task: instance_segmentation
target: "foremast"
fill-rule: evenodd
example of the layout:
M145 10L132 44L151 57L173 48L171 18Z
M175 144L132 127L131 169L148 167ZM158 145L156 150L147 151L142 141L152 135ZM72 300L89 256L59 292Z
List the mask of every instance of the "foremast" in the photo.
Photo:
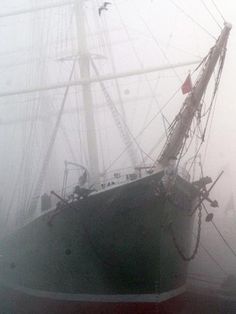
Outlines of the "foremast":
M201 107L201 100L205 92L210 79L212 75L217 62L221 56L225 51L229 34L232 27L231 24L226 23L215 45L211 50L208 57L201 75L193 87L191 93L187 97L177 117L177 121L174 127L167 140L163 150L158 160L158 162L163 166L167 166L169 158L177 157L181 150L184 144L185 139L191 126L193 119L196 113Z
M76 21L78 40L78 49L79 59L80 75L81 79L88 83L82 84L82 91L85 113L86 132L87 140L87 144L89 165L89 170L91 177L93 180L93 184L97 185L99 182L99 165L98 148L96 134L94 114L92 95L91 91L90 76L90 57L87 45L86 31L85 26L85 19L83 10L84 0L75 0L74 5L75 5Z

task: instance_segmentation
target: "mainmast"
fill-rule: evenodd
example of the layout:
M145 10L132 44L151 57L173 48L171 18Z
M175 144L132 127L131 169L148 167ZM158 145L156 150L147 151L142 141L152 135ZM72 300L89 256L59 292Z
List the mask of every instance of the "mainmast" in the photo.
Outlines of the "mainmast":
M99 179L99 164L97 143L95 125L93 105L91 90L90 77L90 57L87 45L87 41L85 23L84 10L83 6L84 0L75 0L75 7L76 21L78 40L78 51L79 57L80 75L81 79L88 82L82 85L83 100L84 104L85 114L86 130L89 166L91 177L95 179L95 183L98 183Z
M158 161L163 166L167 166L169 158L173 157L177 157L183 145L185 139L191 126L191 124L196 112L201 108L201 101L203 94L204 94L217 62L221 56L225 51L229 33L232 27L230 24L226 23L215 45L210 52L202 73L201 76L194 86L192 91L187 97L177 117L177 122L166 143L160 157Z

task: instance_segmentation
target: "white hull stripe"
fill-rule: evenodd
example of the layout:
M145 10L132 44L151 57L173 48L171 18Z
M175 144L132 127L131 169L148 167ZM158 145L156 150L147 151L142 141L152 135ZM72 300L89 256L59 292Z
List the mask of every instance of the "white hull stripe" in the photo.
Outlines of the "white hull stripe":
M165 301L178 296L184 293L186 289L185 285L173 290L172 290L158 294L155 293L151 294L121 294L107 295L101 294L103 295L95 294L73 294L65 293L45 291L32 289L19 286L11 286L7 285L6 287L20 292L31 296L50 299L56 300L67 301L95 302L108 302L113 303L117 302L122 303L149 303L153 302L157 303Z

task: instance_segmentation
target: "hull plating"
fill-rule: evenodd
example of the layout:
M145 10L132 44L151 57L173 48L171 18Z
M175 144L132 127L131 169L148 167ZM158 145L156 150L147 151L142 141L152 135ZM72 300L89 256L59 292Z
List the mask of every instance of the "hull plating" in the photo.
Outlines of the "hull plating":
M190 246L193 219L188 215L195 193L191 185L179 178L170 198L160 194L157 189L162 173L158 173L143 179L99 193L73 204L74 209L65 207L56 216L54 211L48 212L1 241L0 246L2 257L0 271L1 281L7 286L15 286L36 291L48 291L49 293L101 295L137 295L135 296L161 294L177 290L184 285L187 265L178 255L169 231L169 225L171 221L176 237L181 247L187 254ZM63 300L71 306L82 306L81 313L106 313L106 307L116 307L108 313L126 313L126 310L115 312L115 308L119 309L119 301L105 305L105 301L101 306L105 306L105 312L93 311L98 305L93 304L88 306L88 302L75 301L71 302ZM127 313L132 313L131 307L138 313L137 308L150 308L144 313L152 313L150 307L155 306L160 302L154 300L153 304L142 302L132 302L121 307L127 307ZM24 292L24 297L31 300L36 305L39 301L36 297ZM60 300L51 300L57 304ZM46 305L51 298L47 298ZM88 307L90 312L84 311Z

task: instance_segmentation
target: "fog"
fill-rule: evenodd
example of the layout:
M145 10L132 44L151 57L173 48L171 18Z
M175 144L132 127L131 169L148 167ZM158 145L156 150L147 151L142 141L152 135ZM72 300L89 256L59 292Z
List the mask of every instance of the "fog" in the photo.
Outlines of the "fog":
M7 230L18 224L20 218L25 217L50 142L50 138L65 92L65 87L41 91L34 91L40 88L49 87L68 82L71 70L80 48L73 5L67 4L38 11L39 6L52 6L63 1L9 0L1 0L0 25L0 172L1 228L8 226ZM181 0L177 1L144 0L111 0L107 11L98 16L98 9L103 1L87 0L84 5L88 49L101 76L156 67L174 65L179 63L200 61L214 44L220 33L220 27L224 22L212 1ZM126 122L132 135L134 149L140 163L143 157L150 164L157 159L165 142L165 125L163 117L169 122L173 120L185 99L180 90L171 100L171 98L183 83L190 70L194 81L197 76L194 70L198 65L194 64L183 67L170 68L169 70L105 81L105 87L100 86L99 81L91 85L95 109L97 137L100 172L111 171L132 165L124 143L108 106L107 90L119 113ZM212 209L207 203L208 210L214 213L214 221L226 240L236 253L236 207L227 212L227 205L232 197L236 197L236 122L235 84L236 76L236 41L235 37L236 3L232 0L215 0L226 21L234 24L228 42L226 59L214 109L210 121L204 144L200 152L204 175L210 176L214 181L223 169L223 174L209 196L218 201L220 207ZM44 184L41 192L61 191L65 160L76 162L89 168L89 157L86 144L86 130L81 86L72 86L66 99L65 108L60 126L45 174ZM190 272L197 272L209 277L222 278L226 273L236 275L236 257L225 244L211 223L206 223L204 213L202 227L201 242L224 269L225 274L200 246L196 259L190 263ZM210 101L214 85L214 78L209 85L209 90L205 97L206 109ZM75 81L80 79L79 61L71 78ZM195 148L193 143L182 164L193 156ZM153 119L170 98L170 102L162 114ZM78 177L71 175L70 184L74 184ZM195 177L199 177L200 169L197 163ZM91 76L96 77L96 71L91 68ZM32 10L32 12L18 13L22 11ZM156 150L151 149L159 142Z

